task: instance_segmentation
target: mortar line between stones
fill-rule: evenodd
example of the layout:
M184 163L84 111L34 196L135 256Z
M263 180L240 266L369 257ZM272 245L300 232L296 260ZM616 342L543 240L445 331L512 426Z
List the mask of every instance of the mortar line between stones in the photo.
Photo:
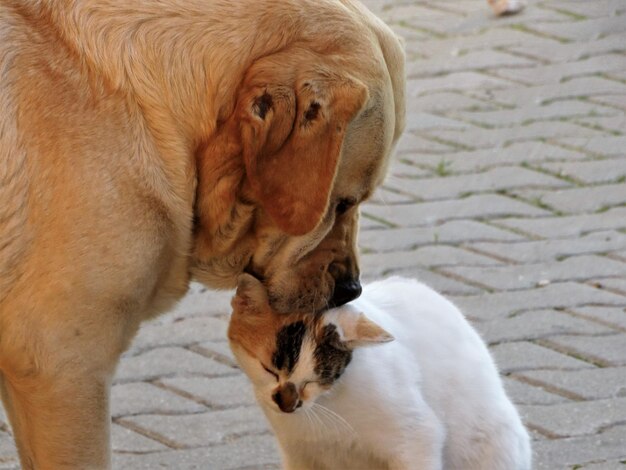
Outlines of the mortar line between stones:
M617 330L623 333L626 333L626 328L619 325L596 317L585 315L584 313L580 313L575 310L578 307L573 307L564 309L562 311L574 317L588 321L610 328Z
M114 418L113 422L130 430L145 437L158 442L172 449L176 450L180 450L185 448L185 446L162 435L153 431L146 429L141 426L129 421L125 421L124 418Z
M525 376L524 371L521 371L510 374L508 377L521 383L531 386L540 388L549 393L560 396L567 399L579 402L586 401L586 398L580 395L575 393L543 381Z
M537 339L532 342L540 346L547 348L578 360L601 368L611 367L615 365L594 355L582 352L573 348L560 345L548 339Z

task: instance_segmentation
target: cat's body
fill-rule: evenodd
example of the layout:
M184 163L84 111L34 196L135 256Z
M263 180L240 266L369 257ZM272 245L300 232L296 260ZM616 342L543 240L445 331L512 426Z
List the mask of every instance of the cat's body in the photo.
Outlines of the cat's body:
M440 469L451 470L530 470L531 454L528 435L514 407L506 396L496 369L484 343L453 304L429 288L412 280L392 278L367 285L359 299L346 306L325 312L318 321L323 325L336 325L341 340L337 347L351 351L351 359L335 381L307 402L305 369L312 369L313 354L306 352L308 342L304 340L297 360L303 363L292 368L291 376L279 377L279 388L287 381L302 384L300 396L304 402L303 410L287 413L279 411L266 397L268 388L244 358L244 368L255 384L258 399L279 441L286 470ZM353 336L363 329L353 323L356 311L363 312L368 320L393 336L395 341L369 347L358 347L366 343L389 341L389 335L362 340ZM312 332L321 327L310 326ZM243 359L234 347L237 357Z

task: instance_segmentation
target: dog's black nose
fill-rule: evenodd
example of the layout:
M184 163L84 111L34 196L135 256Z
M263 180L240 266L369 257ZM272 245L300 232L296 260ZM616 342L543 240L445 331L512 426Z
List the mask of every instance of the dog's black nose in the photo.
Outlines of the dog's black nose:
M334 290L333 295L329 303L330 307L337 307L345 304L359 297L362 292L362 288L358 279L347 279L349 280L337 281Z

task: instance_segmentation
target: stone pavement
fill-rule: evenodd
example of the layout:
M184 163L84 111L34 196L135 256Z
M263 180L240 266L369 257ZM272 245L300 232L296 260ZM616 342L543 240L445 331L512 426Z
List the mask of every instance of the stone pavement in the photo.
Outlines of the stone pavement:
M408 57L408 125L386 184L363 210L361 244L365 279L395 273L416 276L453 298L489 342L509 391L533 435L536 469L626 470L626 0L534 0L521 15L495 19L483 0L368 0L367 4L405 38ZM279 467L276 447L254 402L247 383L235 367L225 341L230 293L214 293L195 285L176 311L144 326L134 344L122 360L112 392L114 467L121 469L255 469ZM0 412L0 470L18 467L5 418Z

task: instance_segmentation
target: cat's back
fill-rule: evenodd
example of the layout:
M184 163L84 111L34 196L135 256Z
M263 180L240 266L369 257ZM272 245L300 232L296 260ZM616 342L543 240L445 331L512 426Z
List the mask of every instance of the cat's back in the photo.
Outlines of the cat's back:
M448 343L446 349L457 339L464 338L467 346L482 348L482 341L456 306L443 296L428 286L415 280L401 277L391 277L386 279L374 282L365 286L362 296L353 303L371 318L389 330L399 342L412 348L416 347L420 350L436 347L437 343Z
M462 468L467 470L476 468L507 469L530 468L530 453L527 434L515 409L506 394L494 362L484 342L455 305L431 288L415 280L398 277L394 277L366 285L360 299L355 304L367 315L395 337L395 341L383 346L380 351L370 351L361 360L384 362L390 367L403 367L404 371L393 378L397 381L405 377L405 384L396 383L394 387L417 388L419 394L441 420L446 430L445 468ZM488 467L480 467L487 455L501 460Z

